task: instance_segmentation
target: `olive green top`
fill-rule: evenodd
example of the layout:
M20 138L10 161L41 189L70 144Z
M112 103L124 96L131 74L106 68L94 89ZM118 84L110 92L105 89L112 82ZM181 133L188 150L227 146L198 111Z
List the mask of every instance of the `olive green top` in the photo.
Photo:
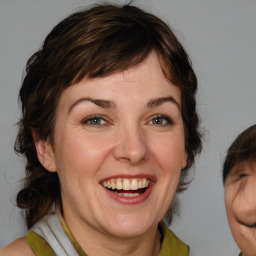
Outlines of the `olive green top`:
M188 256L189 251L189 247L180 240L172 231L168 229L164 223L160 223L159 228L163 238L162 243L161 249L159 255L160 256ZM37 256L57 256L52 249L45 240L32 230L29 230L26 236L26 240L35 254ZM82 249L74 238L71 233L68 229L62 217L59 216L60 223L67 237L68 237L79 256L86 256L85 252Z

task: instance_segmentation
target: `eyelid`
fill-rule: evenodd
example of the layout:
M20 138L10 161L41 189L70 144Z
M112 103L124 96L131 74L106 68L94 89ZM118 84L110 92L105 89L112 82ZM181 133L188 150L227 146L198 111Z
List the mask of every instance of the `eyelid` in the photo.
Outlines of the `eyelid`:
M246 173L241 173L238 175L240 179L245 177L248 176Z
M82 124L87 125L85 124L92 125L92 124L87 123L91 120L96 119L101 119L107 123L105 124L95 124L95 126L98 125L107 125L109 122L110 124L110 122L107 117L106 117L103 115L91 115L87 117L82 119L81 122Z
M248 174L244 173L237 173L234 178L234 181L237 182L248 176Z
M151 116L150 117L148 123L152 121L154 119L158 119L156 118L161 119L165 119L163 120L167 121L167 124L161 126L171 125L174 124L173 119L170 117L166 115L160 114L156 114Z

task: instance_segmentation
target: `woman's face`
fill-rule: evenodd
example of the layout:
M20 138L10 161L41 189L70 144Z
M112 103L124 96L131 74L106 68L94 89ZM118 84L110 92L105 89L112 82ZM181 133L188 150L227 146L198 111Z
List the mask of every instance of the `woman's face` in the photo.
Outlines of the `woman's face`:
M256 256L256 163L251 164L249 163L242 163L234 167L230 172L227 177L225 185L225 200L228 219L231 230L234 238L236 242L242 251L246 256Z
M181 169L185 167L187 158L185 150L184 128L181 113L181 94L179 88L170 83L163 74L157 54L152 52L144 62L137 66L122 72L116 73L103 78L86 79L65 90L62 94L57 110L54 134L54 145L52 150L47 142L38 142L37 147L40 160L49 171L56 171L60 179L64 218L71 230L90 229L109 235L127 238L141 235L156 227L165 214L175 194L180 177Z

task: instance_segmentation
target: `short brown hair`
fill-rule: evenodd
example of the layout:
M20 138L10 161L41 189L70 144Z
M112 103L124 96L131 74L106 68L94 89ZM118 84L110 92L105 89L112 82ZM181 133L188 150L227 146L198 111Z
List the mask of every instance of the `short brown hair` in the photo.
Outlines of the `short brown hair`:
M27 157L26 173L27 177L24 188L17 194L17 202L18 206L27 210L27 226L30 227L48 212L53 202L60 202L60 186L57 174L48 172L40 163L38 159L32 133L36 133L40 140L52 139L54 125L55 113L61 93L68 87L84 78L103 77L119 71L123 71L142 62L154 49L160 57L164 74L173 83L180 88L182 97L182 116L184 123L185 136L186 140L185 146L188 158L187 165L182 172L182 177L177 191L184 189L185 185L184 179L189 168L193 165L195 156L201 150L201 138L198 129L199 121L197 113L195 96L197 89L197 79L191 65L189 57L169 27L157 17L131 5L119 6L108 4L94 6L88 9L81 10L71 15L59 23L47 36L40 50L35 53L28 61L26 68L26 72L19 95L22 105L22 117L19 123L19 133L16 140L15 150Z
M226 179L232 168L236 165L240 163L251 162L256 162L256 125L252 125L252 126L243 131L234 141L231 145L227 151L227 153L223 166L222 174L223 180L224 185L226 180Z

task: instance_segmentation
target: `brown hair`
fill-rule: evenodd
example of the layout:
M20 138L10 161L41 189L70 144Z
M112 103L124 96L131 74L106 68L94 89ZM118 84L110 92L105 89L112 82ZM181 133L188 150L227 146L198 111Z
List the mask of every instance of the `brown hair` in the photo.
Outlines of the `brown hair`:
M186 142L185 146L188 158L186 167L182 172L182 177L177 191L184 189L186 184L184 180L188 170L194 162L195 155L201 150L201 139L198 130L199 119L196 110L195 96L197 88L197 80L189 58L181 45L171 30L163 21L151 14L147 13L136 7L130 5L120 6L105 4L76 12L59 23L47 36L40 50L35 53L28 61L26 68L26 72L19 95L22 105L22 117L19 123L19 131L15 146L16 151L26 156L27 160L26 171L27 176L24 187L17 195L17 203L19 207L26 209L27 226L30 228L33 224L47 213L54 202L61 203L60 186L57 174L46 171L38 160L32 132L36 133L39 139L45 140L52 139L54 124L55 113L61 93L68 87L84 78L92 78L106 76L116 72L125 70L142 62L154 49L158 53L162 62L163 71L167 78L180 88L182 96L182 114L184 125Z
M252 125L252 126L248 128L244 131L236 138L227 151L227 153L223 166L222 174L223 180L224 185L226 180L226 179L232 168L236 165L240 163L249 162L256 162L256 125Z

